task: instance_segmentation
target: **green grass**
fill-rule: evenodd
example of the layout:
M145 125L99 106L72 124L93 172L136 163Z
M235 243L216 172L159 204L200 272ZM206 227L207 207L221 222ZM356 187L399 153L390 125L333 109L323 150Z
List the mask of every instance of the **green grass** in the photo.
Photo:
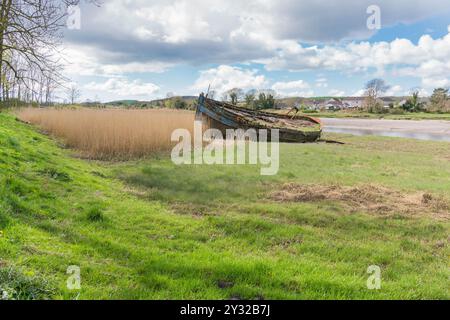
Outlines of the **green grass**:
M448 143L429 142L387 138L340 136L331 137L345 141L346 145L313 144L281 146L281 166L278 176L262 177L257 166L176 166L164 155L141 161L118 163L87 162L73 157L72 151L60 149L55 142L9 115L0 114L0 289L10 292L12 298L97 299L225 299L234 297L252 299L420 299L425 298L448 299L449 255L448 238L450 223L427 216L415 218L402 216L388 217L362 212L349 212L338 202L278 203L267 196L285 182L353 185L373 183L404 192L425 191L448 198L450 187L450 147ZM374 291L366 289L367 267L378 264L382 269L382 290ZM81 290L70 291L66 288L67 268L75 264L81 268Z

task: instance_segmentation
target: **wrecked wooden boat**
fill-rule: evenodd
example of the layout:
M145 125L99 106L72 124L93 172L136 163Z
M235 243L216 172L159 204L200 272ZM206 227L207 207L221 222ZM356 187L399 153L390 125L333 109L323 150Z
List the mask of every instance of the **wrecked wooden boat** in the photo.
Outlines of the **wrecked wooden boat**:
M209 99L202 94L199 98L196 113L196 119L201 120L206 127L211 128L219 129L225 137L226 129L257 129L255 130L265 129L269 130L278 129L280 142L298 143L315 142L320 138L322 131L322 125L319 119L301 115L296 115L292 116L252 110L245 108L241 108L230 104ZM268 136L272 136L269 131Z

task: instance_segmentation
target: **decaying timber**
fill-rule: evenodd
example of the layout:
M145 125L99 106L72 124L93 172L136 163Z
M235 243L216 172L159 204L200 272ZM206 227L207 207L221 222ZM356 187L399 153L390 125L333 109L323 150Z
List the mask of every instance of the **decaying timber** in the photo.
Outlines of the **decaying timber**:
M265 129L269 130L278 129L280 142L304 143L317 141L321 137L322 127L320 120L306 116L291 116L266 112L252 110L235 106L230 104L209 99L202 94L199 98L197 109L197 119L201 119L208 127L219 129L225 135L226 129Z

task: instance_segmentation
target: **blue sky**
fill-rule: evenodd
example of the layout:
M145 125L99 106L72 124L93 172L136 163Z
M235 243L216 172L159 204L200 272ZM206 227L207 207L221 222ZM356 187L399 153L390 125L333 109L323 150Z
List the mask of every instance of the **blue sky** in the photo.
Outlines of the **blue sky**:
M132 99L147 100L164 97L169 93L184 95L196 95L211 85L219 94L234 87L245 89L275 89L280 96L349 96L360 95L365 82L375 77L383 78L391 87L386 95L405 95L413 88L419 88L422 95L429 95L435 87L450 87L450 2L438 0L399 0L395 1L337 0L252 0L244 2L235 0L153 0L108 0L99 7L84 5L80 7L81 24L79 29L68 28L65 33L63 48L66 64L65 73L82 91L84 99L98 100ZM366 11L371 4L380 8L380 29L369 29L366 22L373 14Z

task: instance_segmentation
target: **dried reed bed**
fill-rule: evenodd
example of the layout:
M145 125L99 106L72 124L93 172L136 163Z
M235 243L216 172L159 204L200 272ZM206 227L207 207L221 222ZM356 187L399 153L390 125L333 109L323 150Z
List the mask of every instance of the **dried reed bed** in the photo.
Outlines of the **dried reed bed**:
M18 112L18 117L22 120L37 125L43 130L63 140L68 147L78 149L82 156L93 159L111 160L116 159L123 160L146 156L158 152L162 152L170 150L174 144L171 140L172 131L179 128L184 128L193 131L194 113L190 111L161 109L142 110L92 109L45 109L27 108Z

